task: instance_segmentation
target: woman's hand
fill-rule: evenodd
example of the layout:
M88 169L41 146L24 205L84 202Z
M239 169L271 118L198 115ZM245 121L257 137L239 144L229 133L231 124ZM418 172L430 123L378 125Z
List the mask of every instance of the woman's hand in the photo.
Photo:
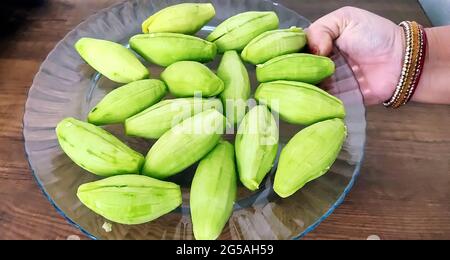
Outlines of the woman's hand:
M333 41L341 51L349 63L356 76L363 94L366 105L379 104L387 100L391 97L398 82L400 75L403 61L404 41L403 31L401 27L384 18L364 10L352 7L344 7L333 12L321 18L313 23L307 30L308 42L310 48L313 53L320 55L327 55L332 51Z

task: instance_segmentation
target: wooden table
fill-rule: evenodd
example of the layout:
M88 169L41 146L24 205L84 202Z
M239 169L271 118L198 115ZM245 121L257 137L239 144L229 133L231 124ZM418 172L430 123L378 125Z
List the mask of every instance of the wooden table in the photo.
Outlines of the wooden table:
M381 106L370 107L367 112L368 125L366 155L360 178L342 206L316 229L305 239L365 239L372 234L384 239L450 239L450 106L411 104L397 111L386 110ZM83 239L87 238L64 220L49 203L41 192L32 176L25 156L22 133L22 119L27 93L33 78L41 63L54 46L64 35L81 21L97 11L119 1L113 0L60 0L46 1L44 5L24 13L23 22L14 33L0 38L0 239L66 239L71 235L76 235ZM415 20L424 25L430 25L418 2L407 0L349 1L283 0L279 2L313 20L344 5L351 5L364 8L398 22L402 20Z

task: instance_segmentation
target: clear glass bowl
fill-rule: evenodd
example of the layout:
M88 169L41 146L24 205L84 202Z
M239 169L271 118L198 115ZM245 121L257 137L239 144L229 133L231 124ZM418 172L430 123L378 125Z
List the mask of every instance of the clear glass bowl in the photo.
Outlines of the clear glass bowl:
M85 63L81 59L72 46L80 37L91 37L105 39L126 44L131 36L140 33L140 24L145 18L164 7L184 2L180 0L126 1L101 11L90 17L66 35L62 41L52 50L36 75L28 97L24 119L24 133L26 153L33 173L39 185L49 200L67 220L92 238L99 239L193 239L188 200L190 184L196 165L170 179L183 187L183 204L178 209L151 222L140 225L130 226L113 223L111 232L107 232L101 227L106 220L83 206L75 195L79 185L100 178L85 171L73 163L59 147L54 130L57 123L62 119L69 116L81 119L85 119L88 112L103 96L118 85L101 76ZM359 172L364 150L366 121L362 97L352 71L339 51L335 49L332 58L336 64L336 72L333 77L321 85L344 102L347 112L346 122L348 129L348 137L338 158L327 174L308 184L302 189L287 199L281 199L273 192L272 185L274 168L258 192L250 192L240 185L238 189L238 198L233 214L219 239L294 239L302 237L320 223L341 203L353 184ZM218 15L197 34L204 37L217 25L227 18L238 13L251 10L274 10L280 18L280 29L292 26L308 27L309 21L295 12L273 2L258 0L212 0ZM124 136L122 125L112 125L105 128L145 155L151 145L152 141ZM280 149L302 128L280 122ZM248 65L253 89L257 86L254 66ZM158 76L162 68L147 64L151 69L152 77ZM217 67L220 56L215 61L208 64L213 69ZM234 136L227 136L231 141Z

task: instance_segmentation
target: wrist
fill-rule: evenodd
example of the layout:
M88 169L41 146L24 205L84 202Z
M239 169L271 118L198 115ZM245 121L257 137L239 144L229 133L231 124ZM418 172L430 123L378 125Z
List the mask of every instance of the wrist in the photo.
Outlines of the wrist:
M395 54L392 58L393 58L393 62L395 63L396 71L395 76L396 74L395 81L390 84L389 87L389 93L385 98L384 100L388 100L394 93L396 89L396 85L397 85L401 77L403 64L405 60L406 48L407 48L406 37L404 31L402 27L398 25L396 29L396 33Z
M385 101L391 98L395 91L401 76L404 59L405 55L406 47L406 41L405 36L403 30L401 26L394 25L391 36L391 44L388 52L385 54L383 62L383 70L379 78L374 78L382 84L377 86L377 88L372 88L379 91L375 93L370 92L371 88L365 88L362 87L363 94L367 97L371 97L365 100L365 104L381 104ZM363 81L365 79L358 79L359 81ZM354 74L358 76L357 72Z

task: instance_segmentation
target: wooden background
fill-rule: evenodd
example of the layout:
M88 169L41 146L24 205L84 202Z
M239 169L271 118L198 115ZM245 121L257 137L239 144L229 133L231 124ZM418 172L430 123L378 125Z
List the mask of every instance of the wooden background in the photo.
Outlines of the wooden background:
M368 137L365 159L360 178L342 206L314 231L304 239L365 239L372 234L384 239L450 239L450 106L412 104L397 111L388 110L380 106L370 107L367 112L368 125L367 132ZM2 35L0 39L0 239L66 239L71 235L76 235L83 239L87 238L64 220L49 203L39 189L31 174L25 157L22 133L22 119L27 93L33 78L41 63L54 46L64 35L81 21L97 11L119 1L103 0L45 0L43 5L30 10L16 13L13 20L10 12L0 4L0 17L14 23L1 23ZM397 22L404 20L415 20L424 25L430 25L419 4L411 0L345 1L323 0L280 0L279 2L312 20L344 5L351 5L367 9ZM4 31L11 31L7 36Z

